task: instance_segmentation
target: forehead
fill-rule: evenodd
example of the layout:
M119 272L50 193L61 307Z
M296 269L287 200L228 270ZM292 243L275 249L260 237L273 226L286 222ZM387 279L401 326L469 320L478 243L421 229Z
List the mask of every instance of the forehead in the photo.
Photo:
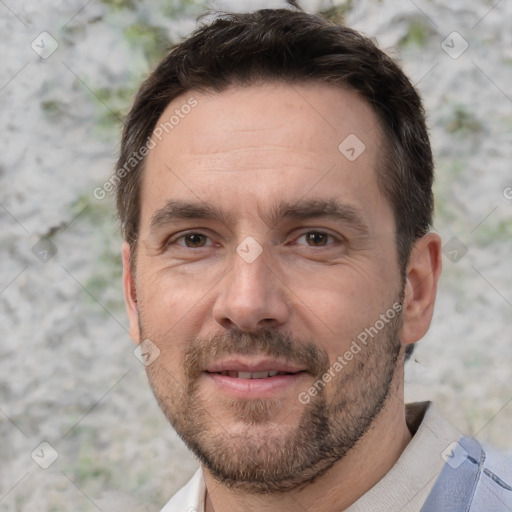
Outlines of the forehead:
M295 84L271 83L246 87L233 86L220 93L202 93L191 91L173 100L164 111L153 132L154 146L147 156L142 191L142 225L150 219L152 213L170 199L185 199L194 196L198 201L216 200L236 208L244 205L241 193L251 192L251 197L269 200L287 199L291 202L307 194L313 198L338 193L357 202L368 200L371 195L380 195L377 185L376 174L382 151L382 136L379 122L371 106L356 93L338 86L315 83ZM374 201L380 202L381 197L374 197Z

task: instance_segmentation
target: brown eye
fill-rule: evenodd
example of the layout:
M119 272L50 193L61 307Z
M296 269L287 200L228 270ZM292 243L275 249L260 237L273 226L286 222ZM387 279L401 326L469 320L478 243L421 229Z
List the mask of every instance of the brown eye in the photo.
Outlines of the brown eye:
M163 249L167 251L183 251L189 249L210 249L218 245L207 235L201 232L193 231L189 231L179 234L177 233L169 237L165 243ZM187 251L190 255L191 251Z
M328 239L328 235L325 233L316 232L312 232L305 235L307 240L308 244L315 246L322 246L326 245Z
M198 248L206 246L207 237L205 235L198 233L191 233L183 236L182 238L184 241L186 247L193 248Z

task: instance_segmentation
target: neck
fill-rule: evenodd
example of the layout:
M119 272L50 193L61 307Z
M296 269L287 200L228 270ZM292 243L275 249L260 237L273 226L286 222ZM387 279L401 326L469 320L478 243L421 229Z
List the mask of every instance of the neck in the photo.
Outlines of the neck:
M403 395L403 383L400 375L395 375L395 380L386 404L369 430L347 454L323 475L312 483L301 489L287 493L258 495L230 490L218 483L203 466L203 472L207 490L205 505L205 512L237 512L241 510L250 510L257 512L275 511L280 512L296 511L298 504L309 512L331 512L345 510L370 489L390 471L411 439L411 435L406 423Z

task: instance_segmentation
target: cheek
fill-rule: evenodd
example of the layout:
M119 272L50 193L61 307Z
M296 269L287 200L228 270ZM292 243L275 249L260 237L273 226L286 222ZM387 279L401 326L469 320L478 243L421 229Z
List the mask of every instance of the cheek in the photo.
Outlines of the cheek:
M302 275L300 279L296 275L295 284L289 285L297 299L297 305L304 305L333 331L337 332L345 326L357 323L357 319L363 318L370 312L378 309L389 294L390 283L384 283L382 275L380 276L377 268L371 268L367 265L340 265L336 267L327 267L308 275Z
M180 350L184 351L197 334L202 324L206 309L211 308L211 303L208 291L212 287L196 276L183 276L178 272L165 271L142 275L140 281L144 284L140 286L139 305L143 327L146 335L155 341L161 349L175 353Z
M160 319L162 312L167 312L163 318L168 320L172 317L177 316L180 311L185 309L190 309L191 305L198 300L193 288L197 288L197 277L189 276L183 276L180 272L173 269L160 269L151 269L141 274L137 284L138 294L142 302L151 313L157 314Z
M353 340L367 328L373 326L386 311L391 308L396 297L395 291L397 287L395 282L384 282L382 278L378 279L373 275L350 271L342 274L333 279L333 275L325 280L326 284L319 286L318 281L312 280L309 286L305 281L301 287L296 287L294 291L296 298L296 313L306 325L311 337L326 350L331 361L335 360L337 356L342 355L348 350Z

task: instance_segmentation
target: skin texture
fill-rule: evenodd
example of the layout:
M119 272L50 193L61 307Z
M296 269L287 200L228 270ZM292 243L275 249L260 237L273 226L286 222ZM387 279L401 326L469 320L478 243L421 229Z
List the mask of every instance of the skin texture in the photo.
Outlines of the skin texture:
M162 122L193 95L198 105L148 153L142 191L142 207L135 276L130 269L130 246L123 245L124 285L132 339L137 343L147 338L159 348L160 355L147 369L149 380L163 412L202 462L208 491L206 510L297 510L297 501L310 511L343 510L386 475L412 437L406 426L403 398L403 362L405 346L422 338L430 324L440 268L440 240L436 234L428 234L414 245L404 282L400 275L396 251L393 212L376 183L382 135L375 113L356 93L326 84L312 84L266 84L243 88L234 86L222 93L190 93L174 100L161 117ZM227 357L254 364L270 360L289 364L303 372L283 387L264 395L233 395L204 371ZM396 304L403 304L403 309L346 363L306 405L298 399L347 351L360 333L372 326ZM224 218L169 218L168 201L215 207ZM319 207L323 201L340 204L345 217L280 215L279 205ZM366 145L364 151L352 162L337 147L352 133ZM258 256L251 262L243 255Z

